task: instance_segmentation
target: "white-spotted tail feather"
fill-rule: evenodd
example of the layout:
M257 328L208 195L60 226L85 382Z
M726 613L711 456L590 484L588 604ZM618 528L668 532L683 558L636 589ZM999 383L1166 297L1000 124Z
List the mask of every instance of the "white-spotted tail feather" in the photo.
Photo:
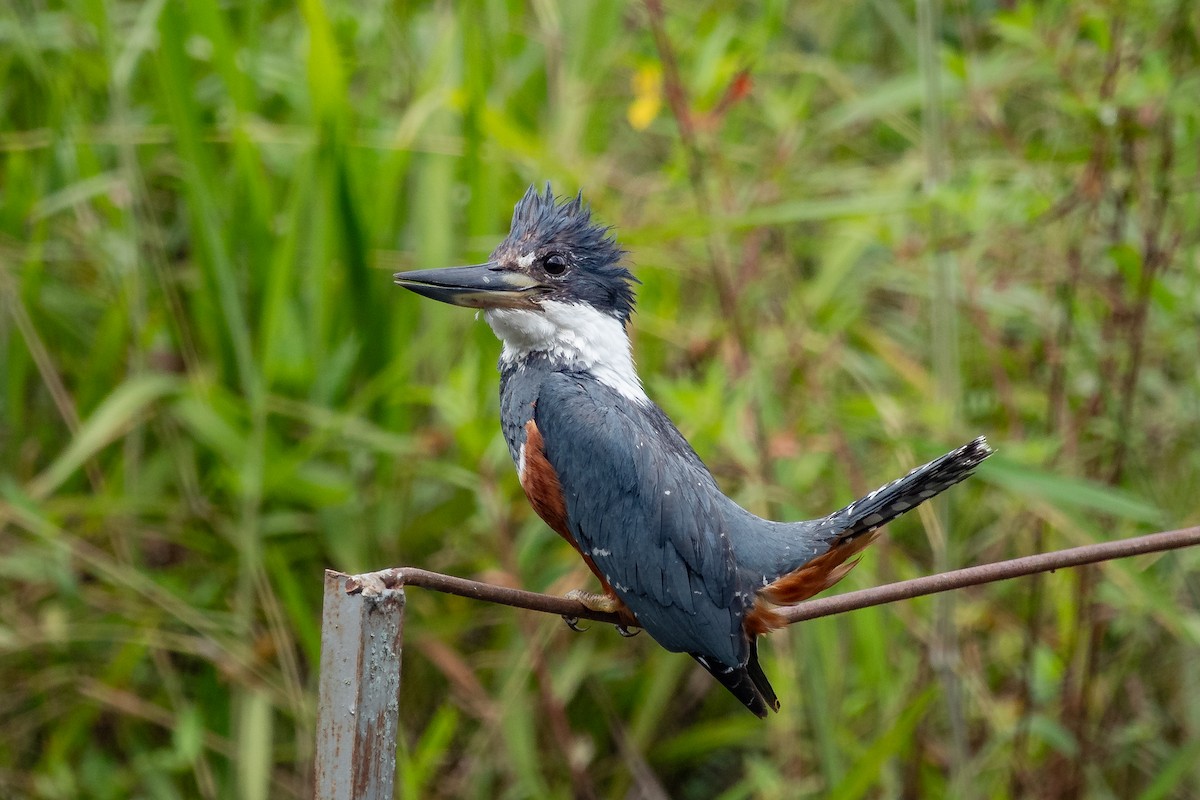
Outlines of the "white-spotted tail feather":
M911 471L907 475L876 490L829 516L824 527L835 532L834 542L841 542L875 530L904 513L969 477L982 462L994 452L984 437L980 436L955 450Z

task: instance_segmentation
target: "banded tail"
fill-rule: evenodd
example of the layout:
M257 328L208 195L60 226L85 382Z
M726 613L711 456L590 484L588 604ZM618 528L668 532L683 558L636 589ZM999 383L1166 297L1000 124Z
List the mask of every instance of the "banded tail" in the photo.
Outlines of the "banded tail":
M834 533L833 547L866 533L871 533L883 525L970 476L982 461L994 452L984 437L980 436L955 450L909 472L906 476L891 482L828 516L822 526Z
M884 486L817 522L816 539L827 548L815 557L783 564L776 577L759 591L757 601L745 620L745 629L753 636L784 626L787 621L771 607L793 605L810 598L840 581L858 561L854 558L874 540L880 527L971 475L978 465L994 452L982 435L961 447L911 471L907 475Z

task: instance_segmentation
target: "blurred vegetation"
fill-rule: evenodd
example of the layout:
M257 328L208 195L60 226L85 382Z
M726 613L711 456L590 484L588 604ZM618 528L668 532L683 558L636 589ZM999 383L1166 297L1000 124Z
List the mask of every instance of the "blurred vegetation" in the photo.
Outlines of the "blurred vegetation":
M1200 523L1200 17L1190 0L907 2L708 3L524 2L14 2L0 6L0 764L0 795L44 798L307 797L310 790L322 568L358 571L403 563L556 593L591 583L585 567L527 508L498 430L495 338L467 312L422 301L391 286L393 270L479 262L504 233L512 204L531 182L584 193L599 218L616 226L642 282L634 348L648 387L740 503L782 519L820 515L977 433L987 433L1001 453L947 501L897 522L844 583L848 589L1041 550ZM601 627L576 636L557 620L414 590L408 599L399 784L407 797L1194 797L1200 795L1200 553L1182 551L817 620L771 637L763 654L784 709L764 724L750 716L688 659Z

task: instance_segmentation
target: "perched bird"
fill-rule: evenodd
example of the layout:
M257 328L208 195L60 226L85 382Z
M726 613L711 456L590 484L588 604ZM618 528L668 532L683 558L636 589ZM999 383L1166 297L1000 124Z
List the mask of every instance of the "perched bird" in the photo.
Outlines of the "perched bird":
M603 586L603 594L571 593L592 609L616 611L645 630L667 650L689 654L760 718L780 705L758 661L756 638L786 623L775 608L802 601L838 582L856 562L848 561L876 538L879 527L965 478L992 452L982 436L821 519L787 523L765 520L746 511L722 493L708 469L663 411L646 395L634 364L626 326L634 309L633 276L623 264L625 255L608 228L594 223L581 197L557 200L548 185L541 195L532 186L515 207L510 233L483 265L397 273L395 283L420 295L456 305L478 308L503 345L499 362L502 428L524 492L540 517L577 550Z

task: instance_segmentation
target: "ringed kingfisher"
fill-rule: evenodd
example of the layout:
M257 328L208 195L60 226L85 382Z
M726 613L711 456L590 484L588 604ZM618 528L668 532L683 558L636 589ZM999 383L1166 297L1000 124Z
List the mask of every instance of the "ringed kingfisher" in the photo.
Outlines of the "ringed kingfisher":
M669 418L647 395L635 367L626 327L634 308L634 279L611 229L593 222L582 197L555 198L548 183L543 194L531 186L515 207L509 234L482 265L396 273L395 283L424 297L479 310L504 346L499 361L502 430L526 496L537 514L575 549L600 582L604 593L571 592L589 608L616 612L645 630L666 650L688 653L759 718L779 708L778 699L758 661L757 637L787 624L777 608L798 603L837 583L857 561L850 560L875 539L882 525L969 476L992 451L982 436L822 518L796 522L769 522L743 509L720 490L711 473Z

